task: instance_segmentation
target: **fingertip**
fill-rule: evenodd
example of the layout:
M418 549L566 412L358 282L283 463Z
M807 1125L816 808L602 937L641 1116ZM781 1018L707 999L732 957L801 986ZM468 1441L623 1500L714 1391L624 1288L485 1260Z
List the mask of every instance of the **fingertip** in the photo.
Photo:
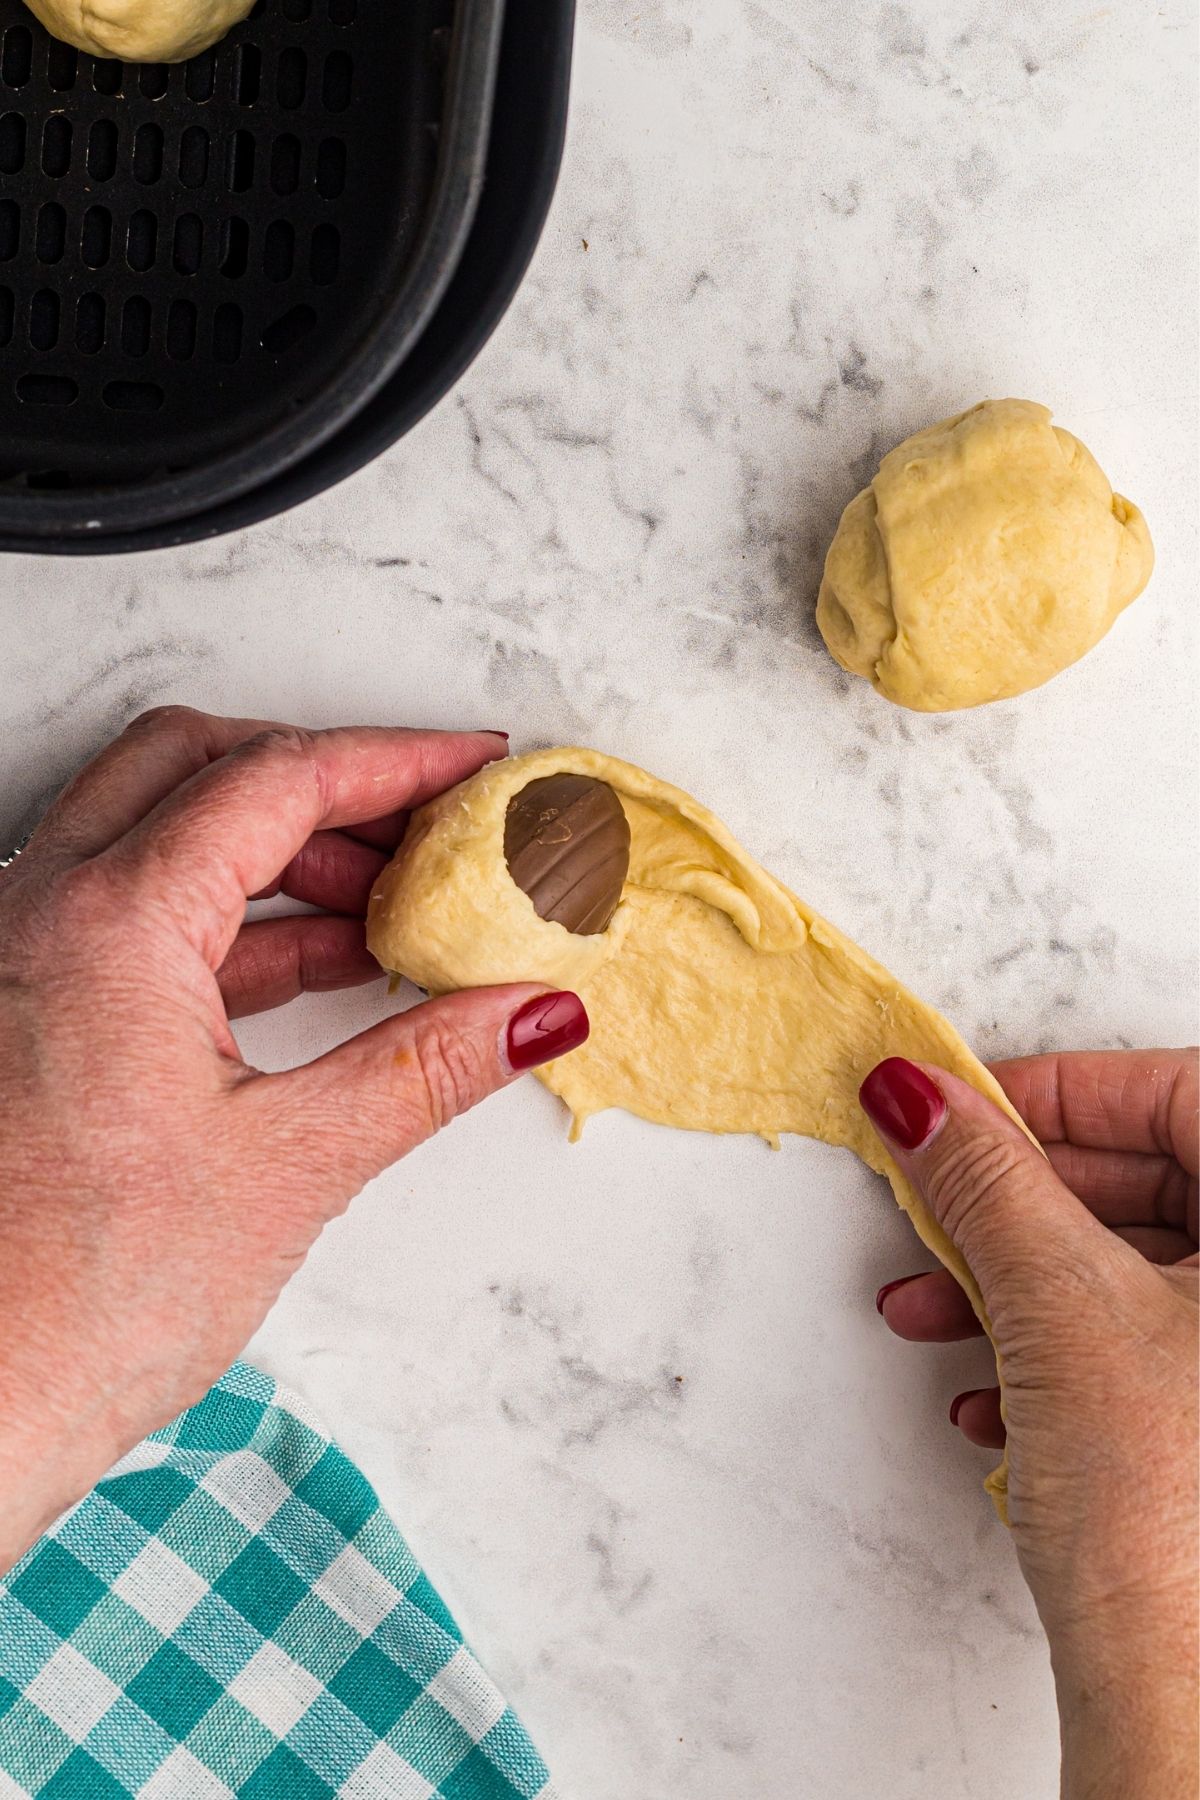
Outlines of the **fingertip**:
M949 1271L940 1269L906 1277L885 1285L876 1297L877 1308L889 1330L904 1340L921 1343L944 1343L961 1341L981 1334L983 1329L964 1290Z
M913 1274L890 1281L879 1288L875 1297L876 1310L881 1316L885 1316L884 1310L886 1301L892 1293L914 1281L920 1279L920 1274Z
M980 1448L999 1449L1005 1445L1007 1435L1000 1408L1000 1391L998 1387L976 1390L965 1390L956 1395L949 1408L949 1421L972 1443Z
M508 1020L504 1035L504 1053L509 1067L515 1073L521 1073L567 1054L583 1044L590 1034L590 1022L584 1004L577 994L568 989L543 994L525 1002Z

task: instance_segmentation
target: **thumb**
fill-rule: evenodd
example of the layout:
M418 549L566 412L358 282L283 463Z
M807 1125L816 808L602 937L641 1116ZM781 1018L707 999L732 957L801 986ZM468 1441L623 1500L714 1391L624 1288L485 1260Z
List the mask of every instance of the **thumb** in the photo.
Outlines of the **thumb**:
M312 1062L290 1072L256 1077L241 1092L257 1110L258 1143L269 1140L286 1163L302 1150L307 1190L327 1214L340 1210L362 1185L491 1093L509 1084L521 1073L579 1047L588 1037L589 1023L583 1003L574 993L521 984L466 990L427 1001L360 1034Z
M1010 1117L969 1083L939 1068L921 1066L900 1058L890 1058L875 1067L860 1089L861 1105L893 1158L972 1271L994 1325L1016 1302L1037 1307L1039 1299L1056 1302L1091 1280L1105 1258L1110 1236L1058 1177L1033 1140Z

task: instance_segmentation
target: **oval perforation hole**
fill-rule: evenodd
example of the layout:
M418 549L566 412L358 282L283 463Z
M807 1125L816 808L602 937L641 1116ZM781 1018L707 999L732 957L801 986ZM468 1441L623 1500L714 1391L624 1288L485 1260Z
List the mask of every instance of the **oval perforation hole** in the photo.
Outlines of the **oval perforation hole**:
M75 335L76 346L81 353L91 355L98 353L104 344L106 311L104 298L99 293L84 293L78 300L76 310Z
M280 52L277 69L276 90L277 99L280 105L290 110L300 107L304 101L307 83L307 57L303 49L291 45Z
M178 218L175 225L173 247L173 265L178 272L190 276L196 274L201 264L203 248L203 223L199 216L193 213L185 213Z
M184 186L194 189L202 187L207 179L209 155L209 140L207 132L200 126L189 126L182 132L179 145L178 166L179 177Z
M305 304L298 304L272 322L263 330L260 341L263 349L272 354L281 354L293 348L306 337L317 323L317 314L313 308Z
M202 104L211 99L215 88L216 55L214 49L209 49L190 60L185 67L185 92L190 100Z
M312 236L310 254L310 271L314 283L319 286L328 286L336 280L340 261L340 235L338 229L330 223L324 223L315 228Z
M133 163L133 173L136 180L143 186L153 185L162 176L164 136L161 126L149 121L139 127L135 137Z
M150 302L144 296L131 296L125 303L122 314L121 335L121 348L127 356L135 358L145 355L149 347L152 317Z
M252 44L243 44L238 47L234 78L234 93L236 101L243 106L253 105L259 97L261 78L261 53L257 46Z
M335 113L345 111L351 102L353 66L350 56L344 51L338 50L330 53L326 59L323 73L322 96L324 106L327 111Z
M357 13L357 0L329 0L328 13L330 22L336 26L344 26L353 23Z
M329 138L322 141L318 149L316 167L316 185L318 193L325 199L336 199L344 192L346 172L346 147L341 139Z
M0 261L8 261L17 255L20 242L21 214L19 204L13 199L0 200Z
M0 116L0 174L18 174L24 166L26 143L26 124L23 115L13 112Z
M283 16L291 22L298 23L306 21L311 16L312 0L281 0L281 9Z
M93 122L89 134L86 162L89 174L96 180L109 180L116 170L118 135L117 127L112 120L102 119Z
M301 147L298 138L291 134L283 134L276 139L272 148L270 175L271 187L276 194L286 196L295 193L299 183L301 159Z
M3 50L0 54L0 81L12 88L21 88L29 79L32 66L32 37L30 31L23 25L9 27L4 35Z
M139 67L139 85L142 95L151 99L161 98L167 91L169 75L167 65L160 63L145 63Z
M78 68L78 51L72 46L52 37L48 48L47 61L47 77L50 87L57 91L67 91L74 87Z
M71 405L78 397L78 385L69 377L35 373L23 375L16 383L16 392L22 403L38 405Z
M34 490L56 490L69 489L75 485L74 479L66 470L44 469L27 472L24 477L25 487Z
M228 146L226 158L226 185L229 192L238 193L247 191L252 186L255 164L255 142L252 132L240 128L233 133Z
M96 93L108 96L118 94L122 88L124 65L120 61L104 59L95 59L92 68L92 87Z
M167 322L166 345L168 354L174 361L188 361L194 353L196 340L197 312L195 305L188 299L174 299L170 305Z
M105 207L93 206L87 209L83 218L80 243L82 260L91 269L101 268L108 260L111 249L112 225L111 215Z
M294 229L289 220L276 219L268 226L264 240L263 269L268 278L274 281L284 281L292 275L294 264Z
M156 215L147 209L139 209L130 216L126 238L126 259L131 269L137 272L144 272L152 267L156 257L158 224Z
M36 229L36 253L38 260L44 264L51 265L60 261L65 251L66 239L66 210L56 202L44 204L39 210Z
M69 171L71 157L72 127L70 122L64 115L56 114L46 120L43 130L41 158L42 171L50 178L60 178Z
M219 364L233 364L239 359L242 347L243 321L240 308L232 302L224 302L215 310L213 326L213 357Z
M40 289L33 295L30 306L29 325L29 342L34 349L43 352L54 348L58 340L60 324L60 298L52 289Z
M222 220L218 256L218 265L223 275L232 280L244 275L248 264L250 232L246 220L236 216Z
M13 334L15 312L13 291L6 287L0 287L0 347L8 346Z
M162 406L164 398L163 390L154 382L113 381L107 384L102 391L103 403L113 411L146 412L156 411Z

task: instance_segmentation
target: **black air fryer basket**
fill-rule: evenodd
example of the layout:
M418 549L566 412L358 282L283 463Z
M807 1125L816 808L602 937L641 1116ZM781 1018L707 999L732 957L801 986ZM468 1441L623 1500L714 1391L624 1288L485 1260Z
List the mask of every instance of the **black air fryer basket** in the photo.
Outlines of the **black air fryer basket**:
M341 477L408 428L466 365L511 296L541 226L561 148L571 28L571 0L396 0L264 0L220 45L183 65L132 65L91 58L51 39L17 0L0 0L0 548L85 553L177 543L269 515Z

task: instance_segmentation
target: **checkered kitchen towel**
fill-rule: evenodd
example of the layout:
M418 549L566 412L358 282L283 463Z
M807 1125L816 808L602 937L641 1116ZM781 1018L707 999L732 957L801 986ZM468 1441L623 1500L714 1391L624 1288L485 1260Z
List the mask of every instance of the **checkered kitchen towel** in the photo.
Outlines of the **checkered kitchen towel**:
M257 1371L239 1363L194 1407L135 1448L0 1581L0 1797L38 1796L40 1800L323 1800L332 1794L350 1800L553 1800L546 1769L514 1715L477 1662L368 1483L295 1398Z

